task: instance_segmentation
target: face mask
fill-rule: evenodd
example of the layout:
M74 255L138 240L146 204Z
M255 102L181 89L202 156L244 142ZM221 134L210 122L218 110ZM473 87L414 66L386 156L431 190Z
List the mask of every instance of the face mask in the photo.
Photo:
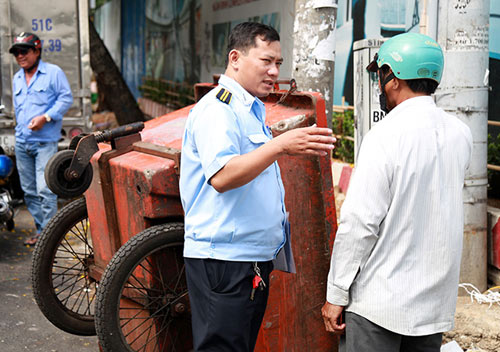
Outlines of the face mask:
M386 114L389 113L390 109L387 106L387 98L385 92L385 85L393 79L395 78L395 77L394 73L391 73L383 82L381 85L381 92L379 96L379 101L381 110L385 112Z

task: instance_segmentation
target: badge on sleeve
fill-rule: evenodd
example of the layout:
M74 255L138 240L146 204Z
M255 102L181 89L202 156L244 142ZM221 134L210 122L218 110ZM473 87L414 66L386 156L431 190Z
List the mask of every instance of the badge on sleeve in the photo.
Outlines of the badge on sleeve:
M229 104L231 100L232 96L232 93L227 90L223 88L221 88L217 94L216 96L217 98L218 99L224 103Z

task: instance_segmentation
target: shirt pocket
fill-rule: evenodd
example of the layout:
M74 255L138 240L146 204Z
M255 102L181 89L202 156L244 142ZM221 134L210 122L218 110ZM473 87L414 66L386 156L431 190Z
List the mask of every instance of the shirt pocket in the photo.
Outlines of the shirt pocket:
M267 142L271 139L264 134L260 133L257 134L250 134L246 137L248 137L250 150L251 151L256 149Z
M48 105L49 103L49 95L48 88L45 86L38 85L33 87L32 95L31 98L31 102L35 105L43 106L44 105Z
M245 146L246 151L245 149L244 153L247 153L252 151L258 148L263 145L267 142L271 140L269 137L262 133L258 133L256 134L250 134L246 137L248 137L248 145ZM270 169L271 166L265 169L261 174L268 173Z
M22 87L18 87L14 92L14 101L15 107L20 107L23 105L24 101L22 91Z

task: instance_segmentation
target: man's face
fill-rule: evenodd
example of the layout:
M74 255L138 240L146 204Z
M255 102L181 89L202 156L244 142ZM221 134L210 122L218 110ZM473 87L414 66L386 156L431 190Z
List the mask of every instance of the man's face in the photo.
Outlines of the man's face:
M31 67L35 64L38 57L38 51L37 49L20 47L16 49L13 53L19 66L24 69L27 69Z
M235 78L238 83L253 96L260 97L266 97L273 89L274 84L278 78L281 64L283 60L281 56L281 47L279 41L268 42L256 37L256 47L249 48L246 53L240 52L237 63L237 73Z

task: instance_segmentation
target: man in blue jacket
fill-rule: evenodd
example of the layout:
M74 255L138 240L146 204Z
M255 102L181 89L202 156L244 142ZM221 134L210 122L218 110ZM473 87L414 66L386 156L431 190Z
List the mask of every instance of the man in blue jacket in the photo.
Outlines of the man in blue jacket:
M16 37L9 51L13 55L21 68L13 77L13 96L16 119L16 126L15 131L16 143L15 148L16 162L27 207L34 219L36 227L36 235L26 241L27 246L35 244L42 230L50 219L57 212L57 196L50 191L45 182L44 175L45 166L50 158L57 152L58 142L61 138L62 118L73 103L73 99L69 83L64 73L58 66L41 61L42 46L39 37L32 33L22 32Z

